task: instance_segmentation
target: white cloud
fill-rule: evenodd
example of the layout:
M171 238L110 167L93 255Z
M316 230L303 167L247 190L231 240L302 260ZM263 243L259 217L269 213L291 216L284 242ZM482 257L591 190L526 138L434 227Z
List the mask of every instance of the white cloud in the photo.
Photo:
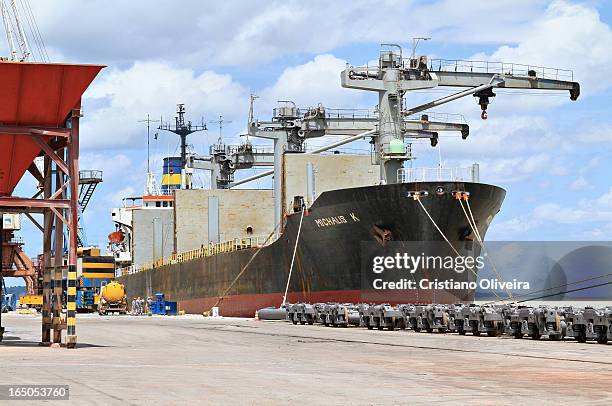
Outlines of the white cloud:
M156 59L161 57L200 67L209 67L215 65L250 65L269 62L279 57L299 53L325 53L337 47L360 43L400 42L408 44L414 35L428 35L439 41L455 43L470 43L495 42L514 43L525 35L530 17L542 11L545 1L521 0L502 0L485 3L476 0L424 2L399 0L388 0L374 4L367 0L354 0L349 3L315 0L305 3L297 1L250 1L214 2L158 0L152 8L150 1L140 0L126 2L103 0L80 1L76 0L33 2L32 6L48 47L62 50L61 54L71 60L90 61L125 64L135 59Z
M599 222L612 222L612 186L607 192L598 197L591 199L581 199L575 207L564 207L557 203L548 203L537 206L533 212L533 217L540 220L553 222L560 224L575 224Z
M612 233L612 222L606 225L581 232L577 235L577 239L583 240L604 241L609 241L610 237Z
M570 184L570 188L573 190L578 190L578 191L587 189L591 187L591 183L583 176L579 176Z
M121 148L143 146L146 141L146 127L138 121L145 118L148 113L155 115L165 111L164 120L174 120L176 103L186 103L187 116L197 124L201 121L202 115L206 114L205 121L220 115L230 120L240 120L246 114L248 101L248 92L242 85L234 81L230 75L207 71L197 74L191 69L178 68L163 62L136 62L126 70L112 69L102 75L87 92L84 103L86 115L82 122L82 147L87 148ZM87 108L88 103L102 105L88 115Z
M604 210L612 210L612 187L610 187L608 191L596 199L595 199L594 203L594 207ZM582 201L583 206L591 206L589 205L591 204L586 201Z
M121 207L123 203L123 199L127 197L133 197L138 196L142 194L140 191L136 191L133 187L129 186L125 186L127 187L122 188L111 193L108 193L104 198L105 204L108 209L109 207L108 214L110 218L110 208L115 207Z
M612 124L608 123L598 123L585 131L579 133L576 137L577 140L581 142L593 144L595 143L612 144Z
M585 4L572 4L566 1L554 1L548 7L543 16L534 20L528 30L524 31L524 36L516 46L504 45L490 55L489 60L530 64L555 68L573 69L575 74L574 80L580 81L583 93L588 95L611 86L612 79L607 69L601 69L612 64L612 31L609 26L602 21L597 10Z
M503 239L510 239L519 236L525 236L530 231L537 227L541 226L542 222L543 221L530 218L520 217L515 217L508 220L500 222L496 222L494 227L492 227L493 234L492 237L498 240Z
M607 240L612 230L612 187L607 191L599 196L589 199L582 199L573 204L567 205L552 202L538 205L531 212L499 222L495 222L488 235L489 239L501 240L519 237L523 238L530 233L538 234L544 230L554 230L556 226L562 226L565 233L565 239L578 240Z
M487 160L480 163L483 172L488 178L492 178L499 182L509 182L523 180L527 177L545 168L550 159L549 155L541 154L525 158L518 157L514 158Z
M79 162L80 170L99 170L103 171L103 176L105 179L119 177L125 177L132 164L131 158L122 153L110 156L108 154L88 152L82 154L81 154Z
M365 97L367 92L342 88L340 84L340 72L345 68L347 62L332 55L326 54L317 56L312 60L300 65L290 67L284 70L273 85L261 91L262 105L268 107L274 106L277 100L291 100L301 107L316 106L319 102L330 108L353 107L359 107L359 101Z

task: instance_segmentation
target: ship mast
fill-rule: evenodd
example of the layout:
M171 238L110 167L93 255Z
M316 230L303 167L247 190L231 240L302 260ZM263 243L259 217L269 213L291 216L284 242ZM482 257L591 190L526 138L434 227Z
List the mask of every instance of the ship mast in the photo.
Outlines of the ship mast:
M209 123L213 123L218 125L219 127L219 135L217 143L219 145L223 144L222 139L223 125L226 124L232 123L232 121L226 120L224 120L222 115L219 115L219 119L217 120L213 120L209 121Z
M179 136L181 143L181 168L182 187L184 187L186 182L185 169L187 162L187 136L193 133L207 130L207 126L203 123L200 125L193 125L191 121L185 121L184 115L185 115L185 109L184 104L177 104L177 115L175 118L175 123L173 127L168 123L161 122L158 128L160 130L171 132Z

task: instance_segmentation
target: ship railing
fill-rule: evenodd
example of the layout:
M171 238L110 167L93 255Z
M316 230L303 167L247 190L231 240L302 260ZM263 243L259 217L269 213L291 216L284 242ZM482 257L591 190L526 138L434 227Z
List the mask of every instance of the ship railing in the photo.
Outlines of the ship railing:
M273 154L274 152L273 148L265 146L251 145L249 152L255 154ZM246 153L246 150L244 144L240 145L228 145L226 148L226 153L230 155L233 154Z
M325 108L325 115L327 119L378 119L378 111L374 109L339 109Z
M328 108L321 105L320 106L306 107L281 107L273 109L273 117L277 119L302 118L323 118L318 114L324 112L325 118L330 119L378 119L378 111L374 109Z
M430 59L428 63L428 69L433 72L463 72L478 73L511 75L520 76L534 76L543 79L564 80L573 81L573 71L568 69L564 69L523 64L494 61L466 60L453 59ZM380 67L367 65L365 66L351 67L351 71L358 75L368 77L374 78L378 76L380 72ZM403 58L402 65L406 67L413 66L416 62L410 58Z
M496 74L523 76L535 76L542 79L564 80L573 81L573 70L546 67L531 65L512 63L489 61L465 60L437 59L431 59L429 63L429 70L434 72L438 71L447 72L462 72Z
M479 182L479 168L478 164L473 164L472 166L466 167L441 167L427 168L423 167L411 168L403 168L398 170L397 175L397 179L398 183L422 182L435 181L452 181L475 182Z
M116 273L117 277L141 272L164 266L181 263L215 255L228 253L251 248L260 248L273 242L279 238L279 234L274 234L269 240L267 236L257 236L234 239L217 243L211 243L203 246L197 249L174 254L141 264L118 269Z
M99 170L80 170L79 173L79 179L81 183L94 183L101 182L102 180L103 171Z
M417 113L407 116L407 119L414 120L421 120L423 116L427 116L428 121L448 122L461 123L468 123L464 115L457 113L450 113L430 111L426 111L421 112Z
M169 189L161 189L159 190L160 196L173 196L174 194L174 190L176 189L167 188Z

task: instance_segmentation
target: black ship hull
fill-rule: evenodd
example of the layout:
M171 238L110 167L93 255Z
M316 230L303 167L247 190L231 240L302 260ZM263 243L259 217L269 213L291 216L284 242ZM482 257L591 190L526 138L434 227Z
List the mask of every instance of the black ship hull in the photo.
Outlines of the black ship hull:
M440 181L397 184L344 189L322 193L303 217L287 301L330 302L383 302L387 303L414 302L428 303L434 300L440 303L465 302L473 299L473 290L426 290L422 289L400 290L370 290L363 280L363 251L367 249L385 251L385 247L393 242L435 241L447 244L442 234L461 253L471 250L473 255L479 255L479 248L471 231L469 221L453 191L468 191L470 207L482 239L493 218L499 210L506 192L497 186L478 183ZM158 292L165 293L168 300L178 301L180 308L188 313L201 313L209 310L222 292L226 290L249 260L257 253L249 266L220 304L221 315L252 317L258 308L281 305L288 278L301 216L299 212L287 216L284 231L275 242L262 248L252 248L190 260L120 277L130 297L144 297ZM456 281L475 280L475 273L466 272L455 277ZM421 203L408 195L413 191L426 192L420 199ZM436 275L425 275L431 279Z

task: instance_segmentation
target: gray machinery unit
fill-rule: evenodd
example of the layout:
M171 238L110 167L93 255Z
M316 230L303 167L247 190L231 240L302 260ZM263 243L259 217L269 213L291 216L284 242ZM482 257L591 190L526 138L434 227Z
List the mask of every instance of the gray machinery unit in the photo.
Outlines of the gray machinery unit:
M310 325L314 324L316 316L315 308L313 305L304 303L299 303L288 306L288 318L293 324L297 324L298 322L303 325L307 323Z
M567 328L564 316L564 310L556 307L544 306L536 308L522 306L514 308L508 317L509 322L507 328L507 333L517 338L521 338L526 335L534 339L539 339L543 336L547 336L551 341L558 341L565 337Z
M600 329L602 333L605 331L606 337L606 341L602 337L598 342L602 344L607 343L607 341L612 340L612 308L608 308L604 310L603 317L599 318L596 322L596 326L600 326Z
M432 332L433 330L431 326L427 317L427 305L414 305L409 307L409 311L408 315L409 325L414 331L419 332L422 330L424 330L428 332Z
M463 336L467 331L476 337L485 334L491 337L500 336L504 334L517 338L528 336L536 340L546 336L549 341L558 341L571 338L580 343L590 340L605 344L612 339L612 307L597 309L590 307L564 307L546 306L532 307L512 304L506 305L482 305L402 304L394 306L386 304L317 303L313 305L307 303L286 304L280 308L267 308L259 310L260 315L273 310L270 317L259 317L268 320L284 319L297 324L322 324L326 326L345 327L352 326L383 330L408 329L418 332L456 333ZM278 317L282 313L286 317Z
M462 304L454 304L447 307L448 318L447 331L453 333L457 333L461 335L465 334L464 320L462 314L462 309L466 306Z
M448 306L444 305L437 305L433 304L426 307L426 314L430 328L441 333L445 333L449 328L449 310Z
M403 312L396 308L387 304L382 304L378 305L372 305L363 310L361 314L362 319L360 324L370 329L376 328L380 330L387 329L392 331L397 328L402 329L406 329L406 320Z
M483 333L489 336L497 336L503 334L505 327L505 322L502 310L497 307L489 305L484 305L482 306L472 304L461 309L464 317L464 325L466 326L466 330L471 332L473 336L478 336Z
M565 310L565 317L567 325L567 335L575 339L579 342L585 342L588 340L595 340L602 344L607 343L608 337L606 329L604 329L605 325L606 312L611 309L595 309L591 307L580 308L570 307Z
M324 304L317 308L317 317L320 321L320 322L326 326L341 327L348 327L350 315L354 312L354 306L351 304L346 304L332 303L330 304Z

